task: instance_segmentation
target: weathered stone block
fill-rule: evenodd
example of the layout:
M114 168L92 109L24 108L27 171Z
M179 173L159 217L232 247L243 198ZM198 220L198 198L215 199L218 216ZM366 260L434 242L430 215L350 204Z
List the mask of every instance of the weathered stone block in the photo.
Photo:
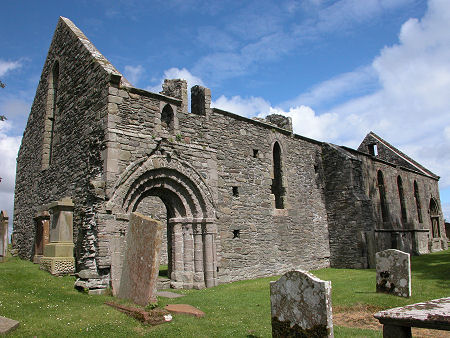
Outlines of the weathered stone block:
M159 255L161 243L163 224L157 221L138 213L132 213L130 219L128 230L126 237L126 249L122 269L118 297L130 299L137 304L144 306L151 302L156 302L156 285L159 272Z
M304 271L299 270L287 272L279 280L270 284L271 311L272 321L272 337L279 337L294 336L297 337L334 337L332 319L331 294L331 282L321 280L309 273Z
M0 257L6 257L7 252L8 238L8 224L9 218L6 212L7 211L2 210L0 216Z
M379 292L388 293L399 296L406 297L411 297L411 277L410 258L410 254L394 249L389 249L384 251L376 253L376 291Z

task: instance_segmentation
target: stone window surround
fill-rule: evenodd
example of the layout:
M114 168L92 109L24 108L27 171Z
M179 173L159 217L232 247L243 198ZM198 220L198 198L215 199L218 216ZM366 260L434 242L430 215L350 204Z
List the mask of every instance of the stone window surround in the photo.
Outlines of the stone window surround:
M155 115L155 131L164 133L165 132L169 135L176 135L179 131L179 123L177 113L177 106L168 102L164 101L160 101L160 105L159 110ZM162 127L162 122L161 118L162 112L165 106L168 105L172 108L173 116L172 127L170 128L166 128Z
M45 110L44 128L42 150L42 170L47 169L51 164L53 155L55 126L56 128L55 120L57 109L56 103L58 94L57 91L55 94L55 72L56 66L58 70L56 79L58 85L61 77L61 63L59 58L55 58L52 63L49 73L47 77L47 94Z

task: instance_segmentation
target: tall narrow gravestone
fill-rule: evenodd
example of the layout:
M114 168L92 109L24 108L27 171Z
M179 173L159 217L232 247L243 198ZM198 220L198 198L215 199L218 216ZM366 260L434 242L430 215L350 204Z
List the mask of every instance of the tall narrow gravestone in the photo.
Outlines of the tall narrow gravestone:
M389 293L398 296L407 297L411 297L411 277L410 258L410 254L394 249L390 249L376 253L376 291L378 292Z
M119 288L118 297L129 299L139 305L145 306L156 301L156 292L157 280L159 272L159 256L161 247L163 226L161 222L137 213L132 213L130 219L126 238L125 253L122 268Z
M42 210L44 211L39 211L36 215L34 219L35 223L35 247L33 261L34 263L39 264L44 252L44 247L50 242L49 236L49 232L50 216L47 210Z
M0 262L3 262L5 258L7 253L8 237L8 223L9 219L7 214L6 211L2 210L0 214Z
M49 242L44 246L43 255L40 260L40 268L48 271L54 275L73 273L75 268L73 251L74 247L73 238L73 213L74 205L70 198L63 198L62 200L50 203L48 207L51 217L49 233Z
M270 284L271 311L272 323L272 337L334 337L332 319L331 294L331 282L321 280L307 272L298 270L288 272L282 276L279 280Z

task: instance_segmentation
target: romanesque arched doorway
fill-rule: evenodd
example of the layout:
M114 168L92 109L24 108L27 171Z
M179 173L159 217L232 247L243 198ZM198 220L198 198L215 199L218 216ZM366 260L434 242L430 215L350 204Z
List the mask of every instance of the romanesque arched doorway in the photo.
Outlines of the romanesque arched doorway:
M160 155L153 156L131 173L123 176L125 178L117 189L114 198L114 203L119 206L122 213L129 214L135 210L143 211L143 204L151 198L158 198L164 204L167 214L167 251L169 275L172 288L200 288L217 286L216 229L213 204L210 192L205 182L192 167L185 163Z

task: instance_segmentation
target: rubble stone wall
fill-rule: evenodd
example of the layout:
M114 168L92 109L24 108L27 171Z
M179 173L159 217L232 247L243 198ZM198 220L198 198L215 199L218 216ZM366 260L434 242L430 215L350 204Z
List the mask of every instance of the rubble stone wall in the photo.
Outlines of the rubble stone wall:
M75 203L74 224L74 241L78 243L77 257L79 262L91 251L95 251L95 240L91 242L94 247L90 247L82 240L90 233L95 237L97 232L84 222L86 211L92 203L90 181L102 175L102 165L101 152L107 112L107 99L110 76L86 47L86 43L79 39L85 36L78 30L69 26L70 22L60 19L44 66L18 156L16 182L14 216L14 230L16 247L21 257L30 259L33 254L35 228L33 219L40 207L52 201L58 200L66 196L71 197ZM47 111L48 84L55 61L59 61L59 79L55 113L52 162L47 169L42 169L44 133Z

